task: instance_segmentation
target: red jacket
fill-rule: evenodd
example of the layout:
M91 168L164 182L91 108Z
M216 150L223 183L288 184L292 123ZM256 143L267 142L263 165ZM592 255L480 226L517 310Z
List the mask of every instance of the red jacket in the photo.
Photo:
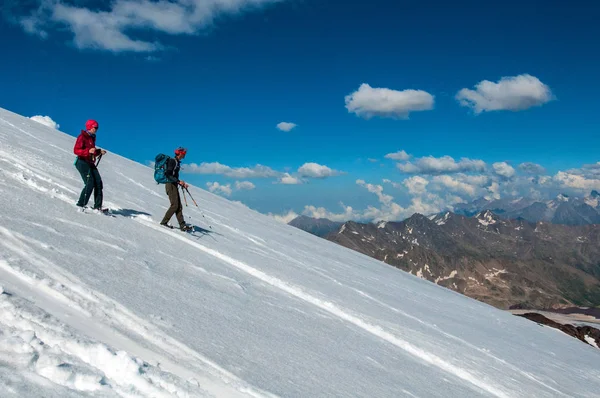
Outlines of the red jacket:
M95 154L90 154L89 151L92 148L96 148L95 144L96 136L91 134L84 130L82 130L76 141L74 147L74 153L78 158L83 160L91 164L95 164L96 156Z

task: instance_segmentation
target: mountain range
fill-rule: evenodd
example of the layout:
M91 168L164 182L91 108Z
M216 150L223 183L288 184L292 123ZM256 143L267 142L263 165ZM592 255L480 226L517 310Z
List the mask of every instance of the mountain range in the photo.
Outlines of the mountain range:
M426 217L418 213L401 222L360 223L347 221L340 228L327 234L325 238L445 287L500 308L557 308L577 305L590 306L600 306L600 225L563 225L544 222L531 222L523 218L515 219L505 219L489 210L483 210L471 217L448 212Z
M584 197L571 197L565 194L559 194L554 200L542 201L525 197L500 199L496 200L479 199L470 203L456 205L453 211L457 214L472 216L484 210L490 210L502 218L509 219L521 218L533 222L550 222L556 224L575 225L600 224L600 194L595 190Z

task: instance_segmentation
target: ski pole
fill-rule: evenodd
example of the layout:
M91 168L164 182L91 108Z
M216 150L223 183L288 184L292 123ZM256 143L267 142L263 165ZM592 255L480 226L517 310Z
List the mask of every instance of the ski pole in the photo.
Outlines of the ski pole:
M182 194L184 198L184 200L186 207L188 206L185 192L182 186L181 188Z
M97 161L95 165L96 165L96 167L98 166L101 160L103 155L102 156L102 152L100 156L99 156Z
M187 188L188 187L184 187L185 191L187 191L187 193L190 197L196 206L196 207L200 207L198 205L191 194ZM202 217L205 218L204 214L201 210ZM209 227L210 228L212 229L212 227L210 224Z
M192 196L186 186L185 189L186 190L188 195L189 195L193 202L196 206L197 207L199 207Z

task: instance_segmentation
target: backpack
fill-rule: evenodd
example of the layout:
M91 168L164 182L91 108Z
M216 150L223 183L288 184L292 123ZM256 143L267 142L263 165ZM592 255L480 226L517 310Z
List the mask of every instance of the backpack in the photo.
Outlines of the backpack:
M167 162L171 157L162 153L160 153L155 157L155 161L154 165L155 169L154 174L154 179L158 184L170 182L165 174L166 172Z

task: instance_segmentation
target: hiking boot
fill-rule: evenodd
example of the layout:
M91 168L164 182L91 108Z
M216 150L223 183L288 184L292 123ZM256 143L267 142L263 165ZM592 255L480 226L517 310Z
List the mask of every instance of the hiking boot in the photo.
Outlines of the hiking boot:
M191 225L183 224L180 227L181 231L188 232L193 230L193 227Z
M93 211L97 213L100 213L105 214L109 213L110 210L107 208L93 208Z

